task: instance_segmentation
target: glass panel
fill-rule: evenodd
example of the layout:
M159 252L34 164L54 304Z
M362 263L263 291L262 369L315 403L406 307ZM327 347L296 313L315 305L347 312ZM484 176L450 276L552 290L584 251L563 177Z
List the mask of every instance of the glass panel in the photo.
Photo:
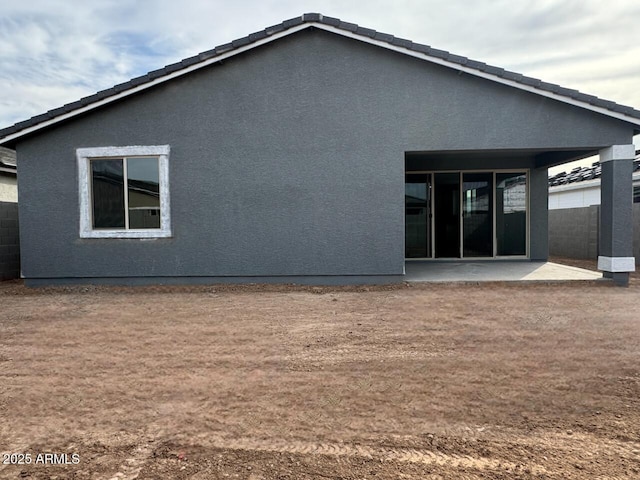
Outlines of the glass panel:
M492 199L493 183L493 173L463 173L463 257L493 257L493 203Z
M137 157L135 158L127 158L127 182L129 217L129 229L160 229L160 223L159 169L158 158L154 157Z
M526 179L526 173L496 173L496 220L497 254L501 256L516 255L526 255L526 208L527 202Z
M405 183L405 258L431 258L430 208L430 192L431 186L430 175L407 175Z
M634 186L633 193L633 203L640 203L640 186Z
M460 204L459 200L460 190L460 178L458 173L436 173L434 176L434 212L435 256L439 258L460 258Z
M92 183L93 211L93 228L97 229L108 228L114 228L125 229L124 194L123 169L123 163L122 159L110 159L108 160L90 160Z

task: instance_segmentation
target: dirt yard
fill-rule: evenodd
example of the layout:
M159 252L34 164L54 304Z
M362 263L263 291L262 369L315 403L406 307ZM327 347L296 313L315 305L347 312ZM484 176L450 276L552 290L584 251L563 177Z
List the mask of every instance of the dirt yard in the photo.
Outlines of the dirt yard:
M601 283L535 284L434 285L357 288L247 287L64 288L30 290L17 283L0 283L0 451L5 462L31 458L31 464L0 465L0 478L97 479L544 479L640 478L640 281L634 277L630 288L617 288Z

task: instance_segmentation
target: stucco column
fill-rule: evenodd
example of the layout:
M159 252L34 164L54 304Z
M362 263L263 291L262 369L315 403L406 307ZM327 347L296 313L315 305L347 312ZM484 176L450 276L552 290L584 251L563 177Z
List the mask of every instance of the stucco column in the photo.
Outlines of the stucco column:
M536 261L547 261L549 254L549 247L548 192L549 188L548 171L547 167L532 169L530 172L530 209L529 213L530 229L530 259Z
M632 196L632 180L633 160L635 156L635 145L614 145L600 151L600 161L602 170L601 181L601 195L598 269L604 271L603 275L614 280L616 284L624 286L628 285L629 279L629 272L635 271L635 260L633 256Z

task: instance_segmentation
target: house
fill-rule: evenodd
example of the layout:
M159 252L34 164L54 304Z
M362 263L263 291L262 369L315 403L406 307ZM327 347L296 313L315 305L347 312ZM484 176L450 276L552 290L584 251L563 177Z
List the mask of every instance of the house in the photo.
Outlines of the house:
M14 203L18 201L17 186L17 177L16 156L14 151L0 146L0 202L9 202Z
M17 172L15 151L0 146L0 281L18 278L20 273L18 213L17 202L18 198L17 189Z
M562 172L549 177L549 209L581 208L600 204L600 186L601 168L599 162L594 162L591 167L576 167L569 172ZM637 151L632 170L633 203L640 203L640 151Z
M17 150L19 166L21 268L27 285L73 282L92 283L296 282L317 284L391 282L402 280L407 259L445 260L546 260L548 255L548 167L598 154L602 165L602 238L599 265L605 275L624 285L634 267L630 233L632 136L640 132L640 111L631 108L316 13L297 17L1 130L0 145Z

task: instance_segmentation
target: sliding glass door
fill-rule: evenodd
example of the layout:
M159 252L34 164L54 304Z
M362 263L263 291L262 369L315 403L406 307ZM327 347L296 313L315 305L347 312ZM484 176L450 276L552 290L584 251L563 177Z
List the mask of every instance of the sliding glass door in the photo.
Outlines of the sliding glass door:
M431 258L431 174L421 174L419 175L408 175L405 181L405 258Z
M464 173L462 195L463 207L462 211L463 225L463 257L493 257L493 173L489 172L481 173Z
M497 256L522 256L526 255L527 207L527 181L526 174L522 172L514 173L496 173L496 228Z
M435 258L456 258L460 257L460 177L459 173L434 173L434 201L435 223Z
M470 258L527 257L528 220L527 205L527 173L523 171L512 172L504 171L482 171L478 172L425 172L407 173L405 183L405 258Z

